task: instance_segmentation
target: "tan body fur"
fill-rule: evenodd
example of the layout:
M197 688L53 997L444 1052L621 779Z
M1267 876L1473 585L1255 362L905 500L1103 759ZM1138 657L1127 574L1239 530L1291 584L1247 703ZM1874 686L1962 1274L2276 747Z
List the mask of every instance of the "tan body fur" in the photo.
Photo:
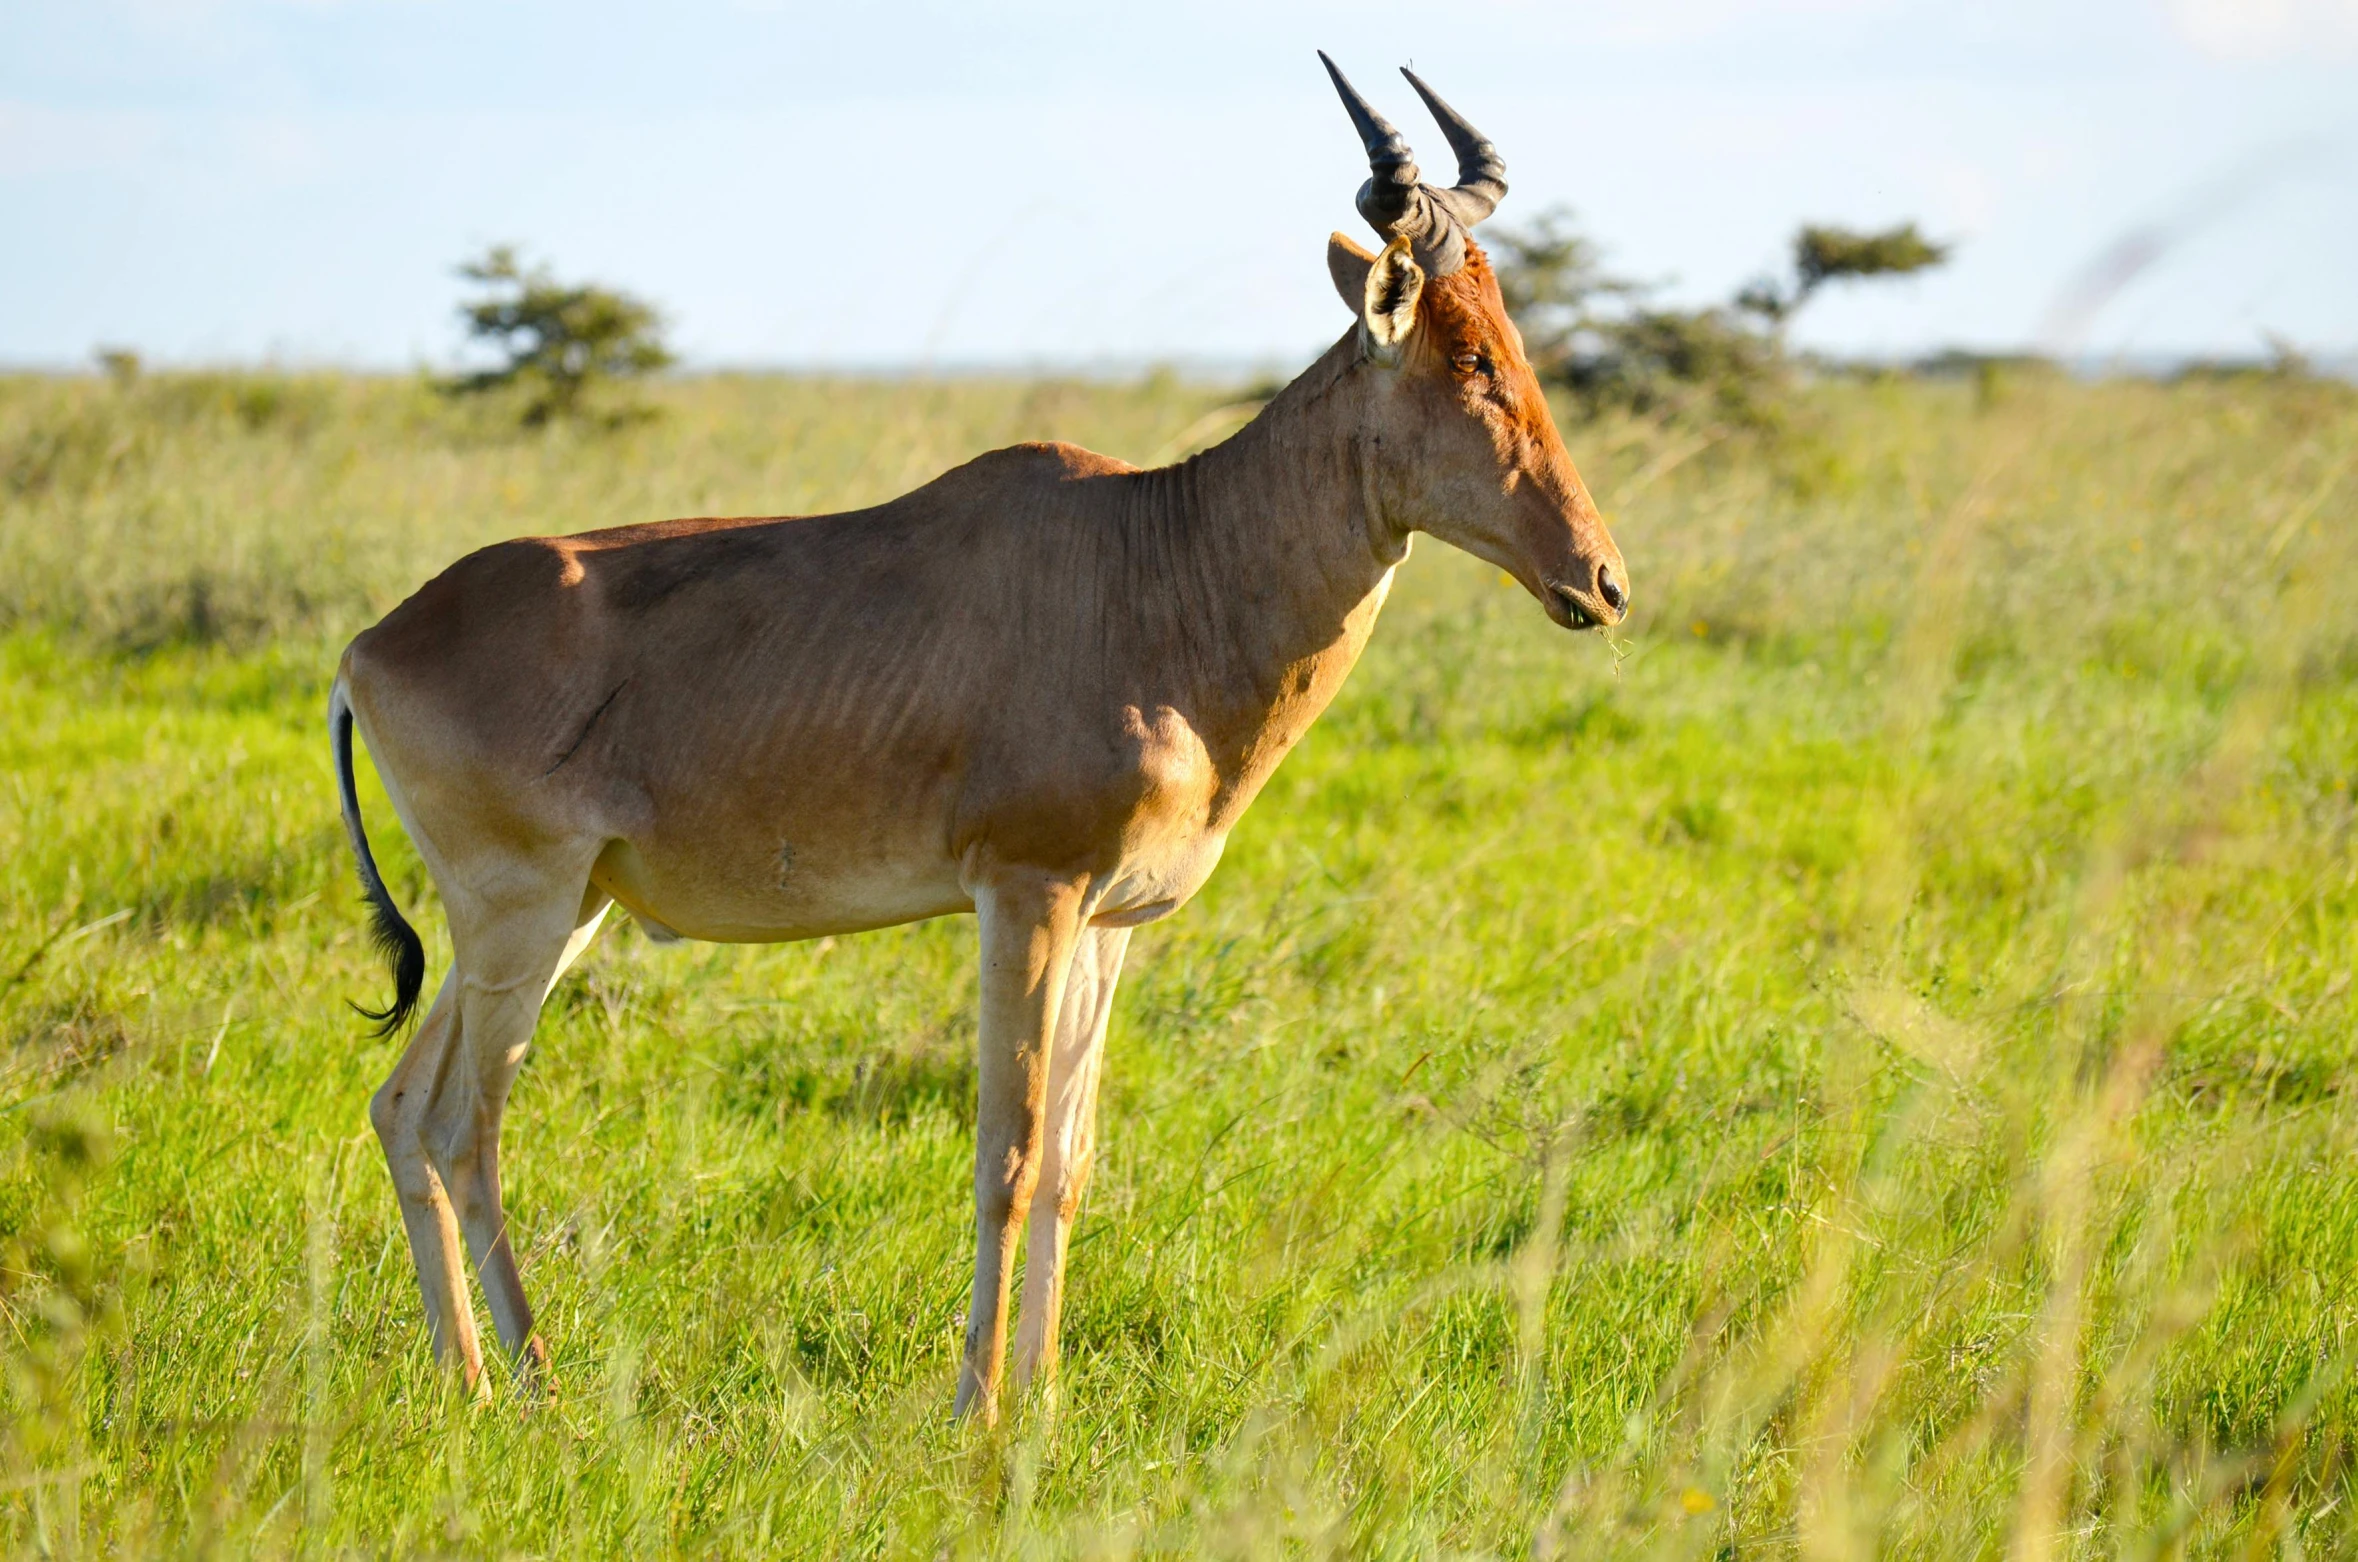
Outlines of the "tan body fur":
M1066 1238L1090 1165L1105 1026L1130 928L1174 911L1202 886L1244 809L1336 691L1361 652L1412 531L1428 530L1509 570L1567 626L1617 621L1625 594L1619 556L1571 468L1478 250L1465 270L1427 282L1398 243L1379 260L1336 236L1329 262L1362 321L1232 441L1176 467L1146 472L1067 446L1023 446L986 455L869 511L796 520L684 521L496 545L459 562L351 644L337 679L337 709L348 707L449 910L455 968L371 1110L395 1177L438 1350L476 1377L481 1363L458 1247L472 1251L503 1343L541 1360L499 1205L498 1120L543 997L616 900L654 930L713 940L775 942L974 910L982 949L975 1282L959 1407L994 1408L1018 1227L1032 1219L1017 1376L1052 1374Z

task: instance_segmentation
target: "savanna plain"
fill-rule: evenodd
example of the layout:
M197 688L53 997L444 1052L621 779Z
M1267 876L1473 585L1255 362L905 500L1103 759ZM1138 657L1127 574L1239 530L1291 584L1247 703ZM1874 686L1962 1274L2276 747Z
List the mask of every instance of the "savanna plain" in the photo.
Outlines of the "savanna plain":
M1977 379L1823 378L1773 437L1605 419L1566 432L1629 560L1637 611L1615 641L1565 635L1493 571L1420 543L1355 679L1254 808L1200 899L1137 938L1113 1023L1100 1166L1076 1235L1060 1393L986 1429L949 1420L971 1246L972 920L775 948L652 944L619 918L554 994L507 1119L506 1196L556 1372L546 1404L503 1378L476 1404L436 1370L366 1100L397 1054L345 1006L385 996L337 824L323 706L342 640L473 545L672 515L830 510L892 495L991 445L1053 436L1142 461L1180 457L1248 416L1237 390L1191 384L681 378L652 387L650 420L529 431L404 379L286 375L0 379L0 1532L13 1550L58 1555L2344 1556L2358 1554L2358 990L2358 392L2294 375L2095 383L1995 369ZM364 803L389 880L443 964L433 893L364 761Z

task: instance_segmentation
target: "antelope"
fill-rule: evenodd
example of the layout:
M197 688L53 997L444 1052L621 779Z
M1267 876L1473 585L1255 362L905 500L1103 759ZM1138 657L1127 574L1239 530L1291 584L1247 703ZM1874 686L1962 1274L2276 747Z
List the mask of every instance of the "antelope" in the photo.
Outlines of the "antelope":
M1473 228L1506 192L1498 151L1414 74L1403 71L1457 155L1454 187L1422 184L1408 144L1321 52L1371 166L1354 202L1383 243L1376 253L1334 233L1326 265L1355 323L1232 439L1152 471L1065 444L1025 444L986 454L876 508L824 516L686 519L501 543L463 557L350 643L335 676L328 713L344 823L396 994L372 1019L389 1036L415 1018L425 952L380 877L358 811L351 736L357 727L447 910L453 965L369 1111L392 1174L437 1357L489 1393L460 1248L470 1254L499 1340L528 1384L547 1370L501 1204L501 1117L547 994L619 902L653 938L780 943L971 912L979 928L976 1264L953 1413L996 1417L1018 1238L1029 1224L1013 1382L1052 1388L1069 1233L1092 1170L1107 1018L1133 931L1181 908L1207 881L1240 817L1358 660L1414 533L1428 533L1507 572L1565 629L1615 625L1629 603L1623 561L1562 443Z

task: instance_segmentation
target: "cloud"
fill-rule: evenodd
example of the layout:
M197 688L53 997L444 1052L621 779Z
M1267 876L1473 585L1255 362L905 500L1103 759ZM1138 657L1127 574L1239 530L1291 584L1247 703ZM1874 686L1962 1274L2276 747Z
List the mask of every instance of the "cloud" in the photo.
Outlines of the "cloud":
M2201 52L2215 59L2242 61L2277 59L2296 53L2324 50L2338 53L2358 48L2358 0L2165 0L2173 31Z

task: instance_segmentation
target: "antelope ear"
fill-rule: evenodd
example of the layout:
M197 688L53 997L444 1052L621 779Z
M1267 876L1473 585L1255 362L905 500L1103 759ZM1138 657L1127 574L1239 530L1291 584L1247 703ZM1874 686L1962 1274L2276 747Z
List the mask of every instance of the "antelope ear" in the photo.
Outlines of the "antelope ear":
M1340 232L1330 233L1326 258L1333 283L1344 304L1356 314L1361 311L1366 294L1367 277L1377 257Z
M1403 346L1415 323L1416 307L1426 279L1424 271L1414 260L1407 238L1395 237L1369 265L1364 286L1361 320L1371 358L1388 366L1399 363Z

